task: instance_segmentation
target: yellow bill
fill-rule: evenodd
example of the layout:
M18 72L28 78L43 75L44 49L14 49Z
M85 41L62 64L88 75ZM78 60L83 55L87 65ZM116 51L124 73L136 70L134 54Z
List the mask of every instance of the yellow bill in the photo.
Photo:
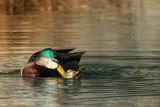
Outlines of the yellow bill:
M65 76L65 72L62 66L60 64L57 68L58 71L64 79Z

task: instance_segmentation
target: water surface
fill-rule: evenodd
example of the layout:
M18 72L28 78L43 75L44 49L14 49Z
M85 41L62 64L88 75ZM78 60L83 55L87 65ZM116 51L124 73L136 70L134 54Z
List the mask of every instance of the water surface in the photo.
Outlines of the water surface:
M83 107L95 107L99 106L104 107L159 107L160 91L160 36L160 14L158 10L160 9L158 0L146 0L148 1L140 0L95 0L91 1L87 0L83 4L78 4L74 7L65 7L66 9L59 8L61 9L45 13L45 12L15 15L1 15L0 18L0 75L0 106L7 107L16 107L20 106L27 107L29 106L34 107L76 107L74 106ZM36 51L38 51L47 47L51 47L55 49L60 48L76 48L77 51L88 51L82 58L80 65L81 72L81 78L74 80L65 80L58 78L37 78L33 79L29 78L27 79L21 78L19 71L27 61L30 56Z

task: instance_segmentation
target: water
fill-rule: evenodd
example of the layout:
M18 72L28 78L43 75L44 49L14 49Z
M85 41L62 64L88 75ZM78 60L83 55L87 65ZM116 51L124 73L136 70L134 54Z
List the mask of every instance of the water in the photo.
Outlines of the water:
M36 107L76 107L74 106L83 107L98 107L96 106L105 107L159 107L160 91L160 30L160 15L159 10L160 8L158 0L92 0L93 1L85 0L80 4L73 2L74 6L65 7L64 4L56 10L52 11L35 13L31 9L29 14L7 15L0 15L0 76L0 106L5 107L29 107L27 106ZM87 52L82 59L80 64L81 74L81 78L74 80L65 80L58 78L31 78L25 79L21 77L19 71L21 68L27 61L31 54L46 47L59 48L77 48L76 51L87 51Z

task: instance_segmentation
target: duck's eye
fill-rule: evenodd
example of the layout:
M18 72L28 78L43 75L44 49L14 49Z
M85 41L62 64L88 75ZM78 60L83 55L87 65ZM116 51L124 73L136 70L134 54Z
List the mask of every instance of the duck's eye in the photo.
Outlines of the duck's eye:
M55 62L58 63L58 60L56 59L53 59L51 60Z

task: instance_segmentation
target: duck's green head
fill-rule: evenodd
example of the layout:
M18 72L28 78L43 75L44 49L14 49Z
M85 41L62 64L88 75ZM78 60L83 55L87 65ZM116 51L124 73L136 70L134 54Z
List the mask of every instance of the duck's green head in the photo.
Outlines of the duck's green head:
M65 72L61 65L60 65L58 61L55 53L51 48L46 48L48 49L45 49L41 51L40 52L40 56L38 60L39 61L36 61L37 64L45 67L51 69L57 69L57 70L62 76L63 78L65 76Z
M55 58L56 55L55 54L52 49L48 48L43 50L40 52L40 54L41 56L47 58L51 59Z
M58 65L58 60L57 60L55 52L51 49L50 48L46 48L48 49L45 49L41 51L40 52L40 57L36 60L36 64L39 65L43 66L50 69L56 69L57 68L59 64Z

